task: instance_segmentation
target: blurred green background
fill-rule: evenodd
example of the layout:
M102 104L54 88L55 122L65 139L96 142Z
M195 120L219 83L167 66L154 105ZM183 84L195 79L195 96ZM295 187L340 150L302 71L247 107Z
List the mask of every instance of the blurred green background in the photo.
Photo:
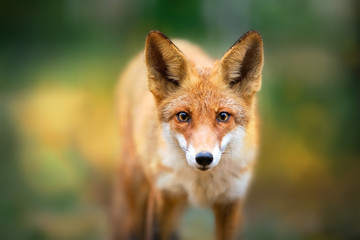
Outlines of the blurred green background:
M0 239L107 239L109 234L107 217L111 200L113 171L116 167L118 138L116 124L114 91L118 76L129 60L143 48L146 34L156 28L171 37L185 38L201 46L212 56L218 58L243 34L250 29L259 31L263 35L265 56L263 87L259 95L262 120L262 147L253 183L246 201L244 234L246 239L360 239L360 113L359 109L360 97L360 1L320 0L271 1L267 0L181 1L151 0L35 0L31 1L3 0L0 4L0 160ZM181 236L185 239L212 239L213 220L211 213L205 210L194 209L187 212L181 225Z

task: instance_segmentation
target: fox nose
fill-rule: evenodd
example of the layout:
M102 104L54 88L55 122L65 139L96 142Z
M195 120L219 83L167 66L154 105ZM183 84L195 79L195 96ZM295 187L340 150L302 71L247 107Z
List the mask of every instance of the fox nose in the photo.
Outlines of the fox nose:
M213 155L211 153L207 152L201 152L199 153L195 156L196 162L200 165L204 167L211 164L213 160Z

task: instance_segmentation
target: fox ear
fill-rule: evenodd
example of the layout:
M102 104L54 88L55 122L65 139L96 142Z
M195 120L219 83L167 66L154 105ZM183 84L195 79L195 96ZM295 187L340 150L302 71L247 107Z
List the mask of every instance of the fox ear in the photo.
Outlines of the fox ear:
M186 75L186 64L185 57L181 51L175 46L167 36L158 31L151 31L148 35L146 40L145 49L145 60L148 72L148 82L147 82L149 90L153 93L158 100L164 99L163 98L172 91L176 90L180 85L182 81Z
M244 96L251 96L255 93L260 90L261 86L261 74L263 63L263 46L262 39L259 33L253 31L249 31L240 38L221 59L221 69L224 80L228 83L230 87L239 92Z

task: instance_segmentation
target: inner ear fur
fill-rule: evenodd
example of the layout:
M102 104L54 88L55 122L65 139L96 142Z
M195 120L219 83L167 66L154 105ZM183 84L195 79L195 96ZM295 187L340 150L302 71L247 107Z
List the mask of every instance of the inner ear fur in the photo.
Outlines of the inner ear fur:
M249 31L240 38L226 53L221 60L221 67L222 75L224 79L229 86L231 88L245 96L251 96L260 90L261 86L261 75L263 64L263 43L260 34L254 31Z
M186 76L186 62L185 57L181 51L175 46L167 36L160 32L155 30L150 32L147 37L145 47L145 62L147 67L148 73L148 88L156 97L160 99L164 98L168 94L176 89L180 86L181 82Z

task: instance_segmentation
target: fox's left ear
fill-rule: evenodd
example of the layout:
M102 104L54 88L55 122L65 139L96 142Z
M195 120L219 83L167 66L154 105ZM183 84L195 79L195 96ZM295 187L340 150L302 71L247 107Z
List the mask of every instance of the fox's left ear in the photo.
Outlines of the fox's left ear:
M260 90L261 86L261 75L263 63L263 43L260 34L254 31L250 31L243 35L226 53L221 60L221 72L224 79L229 85L232 88L244 96L251 96Z

